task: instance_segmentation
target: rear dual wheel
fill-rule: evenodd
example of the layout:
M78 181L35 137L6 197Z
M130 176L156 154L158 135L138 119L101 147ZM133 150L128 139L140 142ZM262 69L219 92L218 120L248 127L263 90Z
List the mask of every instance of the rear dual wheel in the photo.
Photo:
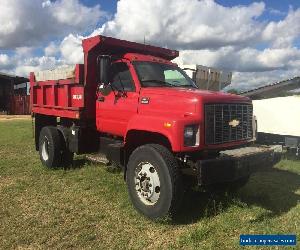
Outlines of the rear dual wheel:
M179 210L182 199L183 191L181 174L176 160L170 151L163 146L156 144L149 144L137 148L131 155L128 164L126 178L129 194L134 207L140 212L151 219L161 218L168 215L175 216Z
M47 126L47 127L42 128L39 138L39 149L40 159L43 164L44 165L49 168L67 167L71 165L73 160L73 153L68 150L65 140L56 127Z

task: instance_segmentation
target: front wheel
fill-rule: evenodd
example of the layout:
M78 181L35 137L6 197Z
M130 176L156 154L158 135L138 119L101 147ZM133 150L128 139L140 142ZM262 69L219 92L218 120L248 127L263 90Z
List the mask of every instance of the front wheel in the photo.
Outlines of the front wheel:
M137 210L146 216L153 219L165 217L167 215L175 216L178 211L182 198L183 191L181 174L176 160L169 150L163 146L155 144L149 144L137 148L131 155L128 164L126 177L129 194L133 204Z

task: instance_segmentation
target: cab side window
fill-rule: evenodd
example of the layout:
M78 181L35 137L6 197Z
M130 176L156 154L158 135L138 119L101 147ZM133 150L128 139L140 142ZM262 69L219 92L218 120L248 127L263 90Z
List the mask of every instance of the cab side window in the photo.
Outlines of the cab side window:
M135 86L131 75L129 69L128 65L125 63L119 62L121 63L116 63L112 64L111 69L111 84L114 89L114 90L118 90L122 91L123 89L128 92L134 92L135 90Z

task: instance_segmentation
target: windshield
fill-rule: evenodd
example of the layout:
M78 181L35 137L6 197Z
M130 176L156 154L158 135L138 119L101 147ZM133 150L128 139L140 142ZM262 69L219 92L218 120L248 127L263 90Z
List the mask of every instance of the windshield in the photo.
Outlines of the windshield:
M140 82L143 87L180 87L197 88L194 82L189 78L185 72L178 67L173 65L163 64L158 63L154 62L133 62L138 75Z

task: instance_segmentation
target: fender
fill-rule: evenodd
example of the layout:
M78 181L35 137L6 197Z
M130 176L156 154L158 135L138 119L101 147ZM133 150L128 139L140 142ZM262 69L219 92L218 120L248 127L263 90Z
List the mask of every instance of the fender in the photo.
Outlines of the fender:
M125 140L125 144L126 143L126 139L129 131L134 130L153 132L161 134L166 137L169 141L174 152L179 152L181 148L182 141L181 136L178 136L178 133L183 134L183 128L180 123L173 118L169 118L165 117L165 118L155 116L135 115L129 122L127 128Z
M60 132L64 139L67 147L69 146L68 143L69 145L69 140L70 128L65 127L63 126L59 125L56 127L59 132Z

